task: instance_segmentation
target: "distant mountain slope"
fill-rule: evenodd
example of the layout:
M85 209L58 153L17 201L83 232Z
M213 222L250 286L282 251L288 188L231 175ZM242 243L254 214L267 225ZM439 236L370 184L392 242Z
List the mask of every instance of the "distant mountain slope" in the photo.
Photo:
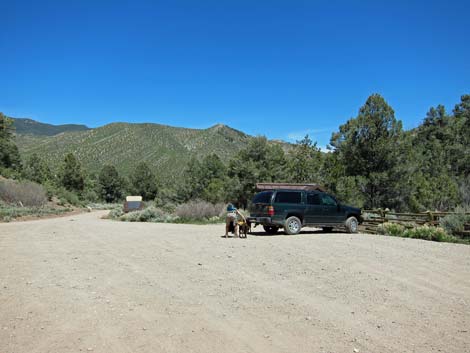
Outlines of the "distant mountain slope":
M27 134L22 134L17 130L16 141L24 159L33 153L37 153L49 162L52 168L57 167L63 160L66 153L73 152L89 172L98 172L106 164L114 164L122 174L128 174L137 163L141 161L147 162L160 178L173 181L180 180L184 169L192 156L200 158L215 152L222 160L226 161L234 154L244 147L252 137L224 125L216 125L207 129L196 129L180 128L156 124L143 124L114 123L97 128L83 131L67 132L52 136L43 136Z
M82 125L71 124L61 125L53 125L39 122L31 119L19 118L13 118L13 126L17 134L27 134L45 136L51 136L59 134L64 132L83 131L89 130L88 126Z

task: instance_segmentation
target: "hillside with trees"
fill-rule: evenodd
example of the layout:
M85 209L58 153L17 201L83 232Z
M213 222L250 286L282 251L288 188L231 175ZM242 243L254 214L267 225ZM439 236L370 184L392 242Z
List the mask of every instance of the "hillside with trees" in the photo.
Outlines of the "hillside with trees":
M129 193L143 195L145 200L154 201L157 207L175 207L180 204L198 199L213 203L232 201L245 208L254 194L256 182L316 182L322 184L344 202L364 208L387 208L399 211L451 210L457 207L470 205L470 95L463 95L459 103L450 111L440 105L429 109L419 126L409 131L404 130L392 107L378 94L372 94L358 111L357 116L346 121L332 134L329 153L322 152L308 136L292 145L273 142L261 136L253 137L220 124L205 130L178 128L154 124L132 124L118 123L91 130L62 133L54 136L18 135L14 138L11 119L1 114L0 142L1 146L0 165L2 175L14 179L25 179L43 185L49 195L60 195L70 201L82 200L116 202Z
M192 157L200 159L212 153L216 153L220 158L227 160L231 153L239 151L251 138L243 133L223 125L216 125L205 130L180 128L156 124L141 124L113 123L99 128L82 131L67 132L51 136L32 134L16 134L16 142L25 161L35 154L44 158L51 170L57 170L64 157L69 153L73 153L88 172L96 174L100 172L103 165L113 165L120 174L130 175L139 162L144 162L149 165L153 172L162 179L179 180L184 168Z

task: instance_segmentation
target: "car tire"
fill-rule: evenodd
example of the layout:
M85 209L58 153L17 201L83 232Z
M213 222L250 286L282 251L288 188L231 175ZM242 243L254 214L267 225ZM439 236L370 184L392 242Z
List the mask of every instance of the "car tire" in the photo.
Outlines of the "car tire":
M333 228L334 227L322 227L323 232L328 233L332 232Z
M275 226L263 226L263 228L267 234L273 235L278 233L279 227Z
M297 234L301 231L302 225L302 223L298 217L292 216L286 219L284 228L285 232L289 235L293 235Z
M359 224L357 218L353 216L352 216L348 218L345 223L346 230L350 233L357 233L358 231L358 226Z

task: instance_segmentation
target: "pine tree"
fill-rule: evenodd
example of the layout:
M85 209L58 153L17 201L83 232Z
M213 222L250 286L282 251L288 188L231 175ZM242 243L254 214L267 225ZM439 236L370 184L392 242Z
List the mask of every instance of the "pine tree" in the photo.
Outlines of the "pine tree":
M122 178L119 176L118 172L114 166L110 165L107 165L102 168L98 177L98 191L100 196L104 201L109 203L118 201L122 198L123 184Z
M154 200L157 194L158 189L157 186L156 178L154 174L149 167L145 162L140 162L130 176L129 181L130 187L133 193L136 195L142 196L144 201Z
M287 159L283 150L279 145L270 145L265 137L257 137L249 142L247 147L239 152L229 163L228 174L229 178L228 197L239 206L247 208L248 202L256 191L256 183L263 182L284 182L289 179L289 175L287 165Z
M297 183L321 183L322 155L320 149L312 141L307 134L302 140L298 141L289 154L290 159L289 163L290 181Z
M402 122L395 119L393 110L380 95L374 94L368 98L364 106L360 108L358 116L350 120L345 124L340 126L339 131L333 135L330 143L334 148L334 154L343 170L345 176L354 177L363 177L364 187L362 191L365 197L365 207L375 208L380 207L399 207L401 200L399 181L401 177L400 158L403 140Z
M25 165L24 171L24 175L26 179L28 179L37 183L44 184L52 179L52 174L50 169L45 161L38 156L39 155L35 153L30 156Z
M80 163L72 153L68 153L65 157L59 175L59 181L61 185L70 191L81 192L84 190L85 182L85 177Z
M21 170L21 161L19 152L17 147L13 141L12 130L12 120L0 112L0 173L2 169L10 169L18 171Z

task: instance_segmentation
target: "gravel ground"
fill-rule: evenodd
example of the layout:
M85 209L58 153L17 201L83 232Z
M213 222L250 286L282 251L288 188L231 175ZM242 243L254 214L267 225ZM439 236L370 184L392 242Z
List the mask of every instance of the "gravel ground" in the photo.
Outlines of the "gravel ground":
M204 353L271 352L470 352L470 246L359 234L308 232L295 236L265 236L260 232L245 239L223 239L224 225L203 226L168 224L124 223L100 219L104 211L59 218L4 224L0 224L0 353L42 352L199 352Z

